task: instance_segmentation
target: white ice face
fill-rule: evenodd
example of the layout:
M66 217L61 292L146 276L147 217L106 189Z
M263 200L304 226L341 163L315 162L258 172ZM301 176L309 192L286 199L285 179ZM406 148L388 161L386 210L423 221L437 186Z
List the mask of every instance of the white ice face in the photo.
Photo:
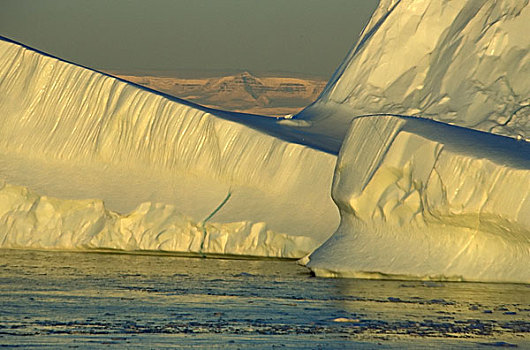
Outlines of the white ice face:
M419 118L406 118L391 116L355 118L342 148L337 164L333 187L333 197L341 213L341 224L333 236L310 256L308 266L321 276L457 280L530 283L530 155L530 143Z
M126 215L122 215L106 209L103 201L90 199L82 200L70 200L41 196L21 186L15 186L3 183L0 187L0 239L2 248L60 249L71 250L111 250L171 252L210 255L224 254L262 257L297 258L312 250L316 244L315 239L304 236L295 236L270 230L264 222L254 223L247 221L224 223L197 222L176 210L175 206L159 203L143 203Z

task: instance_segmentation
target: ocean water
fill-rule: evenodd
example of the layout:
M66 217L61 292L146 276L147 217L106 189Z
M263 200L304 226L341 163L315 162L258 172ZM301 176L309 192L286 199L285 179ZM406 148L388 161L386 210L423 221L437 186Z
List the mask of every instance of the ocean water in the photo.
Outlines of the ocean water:
M307 269L292 261L207 259L155 254L84 253L11 250L0 250L0 343L1 347L86 349L99 348L137 348L278 349L421 348L476 348L509 347L530 348L530 285L517 284L455 283L326 279L312 277Z

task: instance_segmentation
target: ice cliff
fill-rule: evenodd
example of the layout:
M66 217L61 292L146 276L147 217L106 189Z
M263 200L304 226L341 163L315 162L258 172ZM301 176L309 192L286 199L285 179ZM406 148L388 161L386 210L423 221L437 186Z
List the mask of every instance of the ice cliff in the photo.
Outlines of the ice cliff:
M530 139L530 85L527 80L530 75L530 7L527 0L484 1L480 0L457 1L403 0L382 0L356 44L331 79L318 100L295 118L309 120L315 129L343 138L350 122L355 116L387 113L421 117L513 137Z
M113 77L60 60L4 38L0 43L0 178L11 185L23 186L37 197L2 197L2 247L40 247L53 247L54 240L62 242L56 247L110 247L118 249L163 249L198 252L197 244L158 245L156 237L174 235L174 240L186 240L182 232L188 232L188 222L202 223L208 218L207 234L218 239L217 243L206 248L210 252L237 254L288 257L301 256L317 246L337 227L339 217L329 194L336 156L293 141L302 137L300 133L284 133L274 119L212 110L122 81ZM175 212L177 222L185 223L181 231L168 229L162 214L151 235L142 224L122 230L126 217L138 217L144 208L154 208L165 207L154 211ZM75 203L76 211L98 207L98 211L81 221L72 220L71 203ZM238 246L233 239L251 239L252 235L267 235L261 246ZM75 200L52 206L53 210L37 210L44 197L54 201ZM142 235L142 244L133 244L130 239L120 238L126 231L135 236ZM266 249L267 242L303 242L279 248L273 245ZM150 209L142 220L155 220ZM95 202L78 201L96 199L104 202L105 209ZM213 234L217 226L225 235ZM210 216L221 202L223 207ZM190 219L179 220L179 215ZM66 244L67 236L73 240Z
M338 159L333 186L333 197L341 212L341 224L333 236L310 256L308 266L319 276L458 280L508 282L530 282L530 143L419 118L388 116L356 118L353 122Z

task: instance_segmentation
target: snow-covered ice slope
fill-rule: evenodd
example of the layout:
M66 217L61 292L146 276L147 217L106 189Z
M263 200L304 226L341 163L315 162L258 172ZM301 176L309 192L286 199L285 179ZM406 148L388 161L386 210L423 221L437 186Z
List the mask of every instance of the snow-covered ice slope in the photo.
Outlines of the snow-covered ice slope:
M436 279L530 283L530 143L488 133L419 118L387 116L357 118L353 122L339 156L333 186L333 197L341 212L341 224L329 240L310 255L308 265L319 276L422 279Z
M527 0L510 0L494 1L472 0L463 1L445 0L382 0L359 40L338 69L317 101L294 118L313 123L312 128L342 140L352 118L361 115L386 113L416 116L523 139L530 139L530 50L530 7Z
M101 73L60 60L6 39L0 39L0 179L11 185L24 186L30 195L5 195L5 186L0 201L1 247L36 247L43 241L42 247L52 248L57 241L57 248L108 247L120 249L159 249L197 251L198 244L177 243L160 246L157 240L174 233L176 241L182 232L190 232L190 222L201 223L207 219L218 226L206 226L210 238L216 231L225 232L216 245L208 246L209 252L269 256L301 256L327 238L339 223L338 211L331 200L330 191L336 156L316 149L326 142L317 141L315 148L294 142L305 137L299 132L286 132L270 118L230 113L208 109L131 84ZM267 249L267 244L240 246L234 239L249 239L257 234L269 237L265 242L276 242ZM125 224L130 218L146 217L135 220L152 222L149 234L145 226ZM77 212L87 211L87 218L73 220L72 205ZM127 235L142 236L142 244L132 243ZM226 202L212 218L207 217L227 198ZM179 224L184 228L168 229ZM169 219L169 212L174 213L174 219Z

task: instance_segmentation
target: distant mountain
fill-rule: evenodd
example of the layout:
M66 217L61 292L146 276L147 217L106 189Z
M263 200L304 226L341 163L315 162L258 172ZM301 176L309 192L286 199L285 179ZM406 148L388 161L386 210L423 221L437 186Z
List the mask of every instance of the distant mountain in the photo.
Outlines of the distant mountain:
M256 113L274 116L296 113L316 99L325 85L325 81L321 80L286 77L258 77L246 71L238 74L220 77L196 79L173 77L164 77L141 75L130 75L118 74L119 77L129 81L207 106L241 112Z

